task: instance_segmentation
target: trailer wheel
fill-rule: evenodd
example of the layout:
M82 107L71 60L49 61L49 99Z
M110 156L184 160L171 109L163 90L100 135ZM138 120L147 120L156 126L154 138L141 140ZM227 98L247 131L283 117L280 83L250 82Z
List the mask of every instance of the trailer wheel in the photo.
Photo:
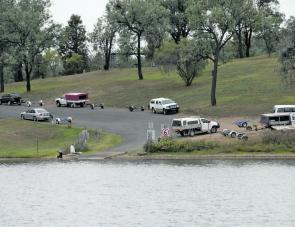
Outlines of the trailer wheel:
M230 138L236 138L237 137L237 133L236 132L232 132L230 136L232 137Z

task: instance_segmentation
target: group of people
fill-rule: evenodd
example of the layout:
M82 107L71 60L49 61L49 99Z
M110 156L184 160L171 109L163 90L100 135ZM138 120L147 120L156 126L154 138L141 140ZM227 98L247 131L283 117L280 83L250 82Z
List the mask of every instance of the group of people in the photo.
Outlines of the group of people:
M29 99L26 103L27 107L31 107L32 105L32 103ZM43 100L40 100L38 103L40 107L44 106Z

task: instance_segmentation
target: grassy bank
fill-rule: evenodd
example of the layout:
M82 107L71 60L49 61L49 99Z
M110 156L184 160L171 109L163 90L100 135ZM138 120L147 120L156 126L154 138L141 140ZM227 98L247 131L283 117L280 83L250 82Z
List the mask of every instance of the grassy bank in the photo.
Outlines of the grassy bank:
M29 94L25 94L25 83L18 83L9 85L6 89L7 92L19 92L25 97L35 101L42 99L46 102L53 103L54 98L59 96L66 92L75 91L86 91L90 93L90 99L95 102L103 102L106 106L119 107L124 107L131 104L147 105L150 98L166 96L174 99L180 103L183 111L193 114L201 114L215 116L256 116L259 114L270 111L273 105L278 104L295 104L295 90L291 90L285 89L282 85L281 80L276 71L277 63L277 57L261 56L252 58L235 60L220 67L219 71L217 95L218 106L213 108L210 106L211 66L208 66L202 75L196 79L191 87L185 87L183 83L176 73L164 74L156 68L145 68L144 73L145 81L138 81L136 69L114 69L109 72L105 72L101 71L78 75L62 77L58 77L41 80L36 80L32 82L32 87L33 91Z
M227 143L222 142L202 141L195 141L168 139L164 139L159 142L155 143L147 144L143 147L147 155L166 155L164 154L172 155L170 154L179 155L224 155L238 155L242 156L263 154L264 155L286 155L290 154L295 155L295 131L268 131L261 136L250 141L245 141L235 140L235 142Z
M39 123L27 121L15 120L6 120L0 119L0 158L21 158L54 157L60 149L64 149L75 142L82 129L76 128L68 128L65 126L59 126L46 123ZM88 146L87 153L99 152L118 144L122 143L122 139L120 136L103 133L99 133L99 136L95 135L98 133L90 130L90 139L88 142Z

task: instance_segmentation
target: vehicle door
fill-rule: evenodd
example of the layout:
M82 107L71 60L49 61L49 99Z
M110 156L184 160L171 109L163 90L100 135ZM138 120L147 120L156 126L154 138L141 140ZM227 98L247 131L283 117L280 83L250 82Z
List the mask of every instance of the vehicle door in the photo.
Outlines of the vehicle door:
M211 130L210 125L210 121L204 118L201 119L202 132L209 132Z
M31 110L27 110L24 115L24 118L27 119L31 119L31 112L30 114Z
M3 95L2 100L4 103L8 103L9 99L9 96L7 95Z
M162 109L161 106L162 105L160 101L156 101L155 104L155 110L158 112Z
M35 110L29 110L29 114L28 119L29 119L33 120L35 115L36 115L36 114Z

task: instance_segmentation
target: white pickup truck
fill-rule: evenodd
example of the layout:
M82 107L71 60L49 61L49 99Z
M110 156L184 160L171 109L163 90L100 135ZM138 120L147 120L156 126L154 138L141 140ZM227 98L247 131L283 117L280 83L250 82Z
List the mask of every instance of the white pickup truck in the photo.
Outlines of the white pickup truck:
M88 94L86 93L65 93L63 97L57 98L55 100L56 106L59 107L63 106L70 107L75 107L79 106L80 107L84 107L88 102Z
M192 117L173 119L172 124L172 128L174 132L181 135L182 136L194 136L198 134L205 133L216 133L220 125L218 122L211 121L205 118L202 118L198 116L194 116Z

